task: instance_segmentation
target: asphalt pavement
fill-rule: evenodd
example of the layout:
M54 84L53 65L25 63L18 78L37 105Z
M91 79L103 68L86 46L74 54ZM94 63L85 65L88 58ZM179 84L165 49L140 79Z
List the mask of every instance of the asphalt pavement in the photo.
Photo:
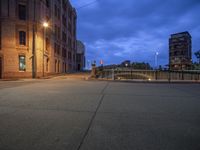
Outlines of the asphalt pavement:
M76 79L70 79L64 78L54 78L46 80L0 81L0 150L200 150L200 84L188 84L148 83L139 83L100 81L87 81Z

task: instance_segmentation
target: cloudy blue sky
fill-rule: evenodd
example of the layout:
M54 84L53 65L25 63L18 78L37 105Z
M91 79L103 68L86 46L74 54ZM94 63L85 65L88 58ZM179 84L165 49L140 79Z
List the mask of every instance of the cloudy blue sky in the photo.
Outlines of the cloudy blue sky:
M142 62L148 62L153 66L155 61L154 60L155 52L159 51L158 63L162 65L168 64L168 39L170 34L185 31L189 31L193 39L193 52L200 49L200 0L124 0L97 0L95 3L77 10L78 18L78 24L77 28L78 32L78 39L82 40L85 43L87 52L87 60L96 60L98 65L101 59L103 60L105 64L113 64L122 62L124 60L128 60ZM72 5L76 8L79 8L95 0L71 0ZM195 60L194 55L193 58Z

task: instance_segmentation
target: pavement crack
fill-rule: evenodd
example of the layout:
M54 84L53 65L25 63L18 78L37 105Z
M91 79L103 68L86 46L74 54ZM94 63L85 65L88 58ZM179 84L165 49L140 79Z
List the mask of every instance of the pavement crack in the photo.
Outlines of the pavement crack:
M108 81L103 89L102 88L101 94L104 94L105 91L109 85L109 83Z
M81 141L77 149L78 150L80 150L86 138L93 123L99 109L102 103L105 96L104 91L105 93L106 88L109 86L109 82L107 82L105 86L102 90L101 93L102 95L100 100L92 117L89 123L88 127L85 132L82 139L81 140Z

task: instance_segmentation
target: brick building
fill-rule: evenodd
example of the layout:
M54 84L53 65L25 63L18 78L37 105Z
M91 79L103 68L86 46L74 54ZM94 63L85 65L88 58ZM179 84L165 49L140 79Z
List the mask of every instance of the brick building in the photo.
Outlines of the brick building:
M38 77L45 76L51 74L62 73L70 71L74 71L76 68L76 22L77 18L75 9L70 4L69 0L1 0L0 3L0 78L8 78L31 77Z
M182 32L180 33L172 34L169 40L169 66L171 70L186 70L191 69L192 59L192 48L191 35L187 32Z

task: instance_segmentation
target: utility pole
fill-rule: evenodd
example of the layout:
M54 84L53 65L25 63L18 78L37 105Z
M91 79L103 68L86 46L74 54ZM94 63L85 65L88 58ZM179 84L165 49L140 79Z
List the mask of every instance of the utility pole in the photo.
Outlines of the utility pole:
M32 78L36 78L36 69L37 71L36 66L36 51L35 46L36 48L35 43L36 45L35 39L35 35L36 25L36 21L35 23L36 19L35 13L36 7L36 0L34 0L33 3L34 3L33 6L34 7L33 10L33 15L32 30L32 37L33 35L32 39L33 37L32 42Z

